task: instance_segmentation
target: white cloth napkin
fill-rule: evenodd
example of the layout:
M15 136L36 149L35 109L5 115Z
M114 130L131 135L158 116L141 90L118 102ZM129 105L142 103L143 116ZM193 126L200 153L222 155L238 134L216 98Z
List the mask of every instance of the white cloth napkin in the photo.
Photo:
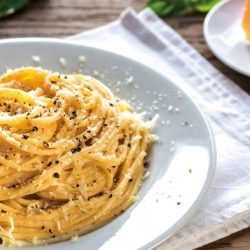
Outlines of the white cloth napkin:
M68 39L80 41L85 44L102 48L129 56L148 65L178 81L195 100L210 119L214 131L217 149L217 170L209 193L203 206L200 211L187 226L160 245L157 249L193 249L209 243L250 226L250 125L250 97L231 81L218 71L179 35L149 10L145 9L138 14L131 9L127 9L121 15L118 20L99 28L72 36Z

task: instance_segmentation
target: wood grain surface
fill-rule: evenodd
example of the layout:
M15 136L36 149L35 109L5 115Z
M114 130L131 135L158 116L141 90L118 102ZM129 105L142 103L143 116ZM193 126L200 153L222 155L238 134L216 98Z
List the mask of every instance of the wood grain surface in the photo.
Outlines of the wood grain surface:
M31 0L27 8L12 16L5 19L0 20L0 38L21 37L26 37L30 36L35 37L62 37L66 36L89 29L100 26L117 18L120 12L126 7L131 6L137 10L141 10L144 6L144 0L67 0ZM169 17L164 19L167 23L175 29L194 47L217 68L250 94L250 83L249 78L239 74L229 68L216 59L209 50L204 40L202 30L204 15L196 15L185 17ZM201 250L216 249L231 250L250 250L250 228L247 229L198 249Z

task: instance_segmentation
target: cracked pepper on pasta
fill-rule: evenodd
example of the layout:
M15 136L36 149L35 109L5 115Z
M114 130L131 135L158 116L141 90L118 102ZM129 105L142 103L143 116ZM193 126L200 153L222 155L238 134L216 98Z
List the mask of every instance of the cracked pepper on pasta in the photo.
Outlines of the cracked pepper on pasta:
M41 69L28 67L9 71L0 77L0 238L3 245L19 246L29 244L42 244L71 238L94 230L121 213L135 201L144 170L143 166L148 146L153 137L150 133L150 122L144 122L141 116L133 111L127 103L116 98L109 89L93 77L78 74L72 75L62 75Z

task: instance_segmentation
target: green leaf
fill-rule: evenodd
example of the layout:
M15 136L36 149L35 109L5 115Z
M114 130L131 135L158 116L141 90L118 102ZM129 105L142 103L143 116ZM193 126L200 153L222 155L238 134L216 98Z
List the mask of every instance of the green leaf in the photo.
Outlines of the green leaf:
M172 14L181 15L190 11L190 2L193 0L150 0L147 4L146 6L151 8L155 13L161 16L164 16Z
M219 2L221 1L219 0L197 0L196 2L195 0L194 8L196 11L203 12L207 12Z
M159 15L161 16L168 15L173 11L174 5L172 4L168 5L168 3L164 0L151 0L153 1L149 1L147 5L149 7L155 12Z
M5 17L15 12L25 6L28 2L28 0L0 0L0 18Z
M160 16L165 16L174 14L179 16L188 14L194 11L202 12L206 12L210 10L213 6L219 2L221 0L149 0L146 6L151 8L154 12Z

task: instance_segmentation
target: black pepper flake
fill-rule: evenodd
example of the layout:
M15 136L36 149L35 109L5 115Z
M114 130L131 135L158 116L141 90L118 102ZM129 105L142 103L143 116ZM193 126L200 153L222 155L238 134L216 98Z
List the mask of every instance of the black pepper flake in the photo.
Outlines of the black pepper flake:
M181 202L177 202L177 205L181 205Z
M58 82L51 80L51 84L56 84Z
M81 148L80 147L76 147L76 148L71 149L72 154L78 152L82 151L81 150Z
M114 106L113 103L109 103L109 104L112 108Z
M131 178L127 181L132 182L133 180L133 178Z
M57 236L54 235L52 236L51 237L51 238L55 238Z
M57 106L59 109L62 105L62 103L60 102L59 103L58 101Z
M32 129L32 131L38 131L38 127L34 126Z
M52 165L52 162L49 162L47 165L48 167Z
M188 172L191 173L192 173L192 169L189 169Z
M60 177L59 173L55 172L53 175L54 178L59 178Z
M128 147L131 148L131 143L128 143Z
M77 113L78 112L74 111L71 113L70 120L71 120L75 118L76 116L77 118Z
M2 209L1 208L1 213L7 213L6 210Z
M104 127L108 126L108 124L104 123L103 125Z
M109 198L112 198L112 194L111 195L110 193Z
M4 158L7 159L10 157L7 155L5 155Z
M122 138L118 140L119 145L125 144L124 143L124 138Z
M55 163L58 164L59 164L59 160L56 160Z
M115 168L117 166L112 166L112 168Z
M2 237L1 239L0 237L0 245L2 245L3 241Z
M144 168L148 168L149 166L149 162L144 162Z
M77 189L80 185L78 184L76 184Z
M45 148L49 147L49 143L44 141L43 140L43 145Z
M45 227L44 224L41 228L42 231Z
M48 230L50 231L48 232L53 233L51 229Z
M103 192L99 192L98 195L98 196L102 196L104 193Z
M23 133L22 138L26 140L27 138L28 140L29 136L25 134L24 135Z
M85 144L87 146L91 146L92 144L92 138L91 138L87 140L86 139Z

